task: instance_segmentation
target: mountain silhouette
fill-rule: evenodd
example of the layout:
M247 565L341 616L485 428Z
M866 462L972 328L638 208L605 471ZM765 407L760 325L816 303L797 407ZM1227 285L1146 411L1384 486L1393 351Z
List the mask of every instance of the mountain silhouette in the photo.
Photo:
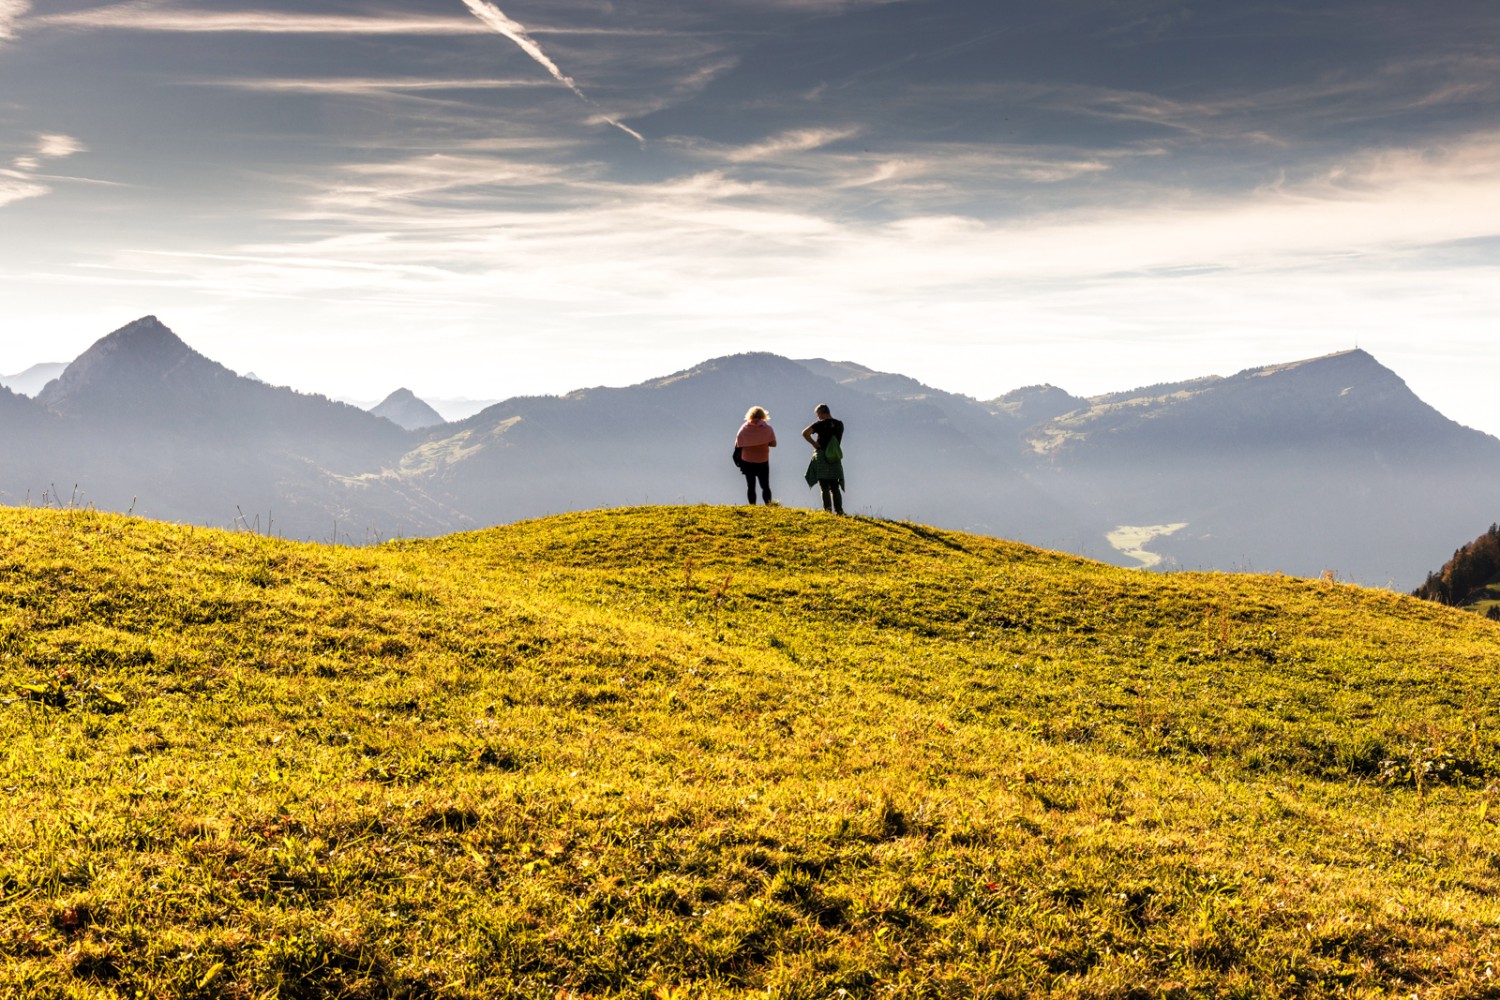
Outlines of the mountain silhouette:
M354 406L243 377L192 349L154 316L147 316L111 333L86 350L37 396L37 401L56 413L117 432L164 433L189 440L288 452L310 458L327 468L348 473L367 470L371 464L399 456L411 439L408 433Z
M1012 391L988 403L991 412L1007 414L1026 428L1089 406L1089 400L1074 396L1059 388L1048 384L1025 387Z
M816 506L819 498L802 479L811 450L799 435L820 402L846 423L847 510L997 535L1130 565L1159 560L1163 567L1264 570L1314 576L1329 569L1342 578L1408 589L1422 580L1432 556L1493 522L1500 489L1500 440L1454 423L1415 396L1397 375L1362 350L1081 399L1053 386L1030 386L984 402L850 362L749 353L721 357L636 385L503 400L463 420L412 432L376 412L244 378L198 353L152 316L103 336L32 399L0 388L0 498L76 502L194 523L251 525L290 537L359 542L398 535L434 534L576 509L646 503L741 503L744 482L729 460L734 434L750 405L766 406L781 443L771 457L773 490L784 505ZM422 401L401 389L378 408L409 409Z
M197 411L239 378L233 372L195 352L155 317L147 316L109 334L91 346L40 392L36 400L54 411L73 416L108 414L113 419L154 418L165 412L178 414Z
M36 403L57 418L57 450L40 464L56 472L45 481L25 484L33 497L56 481L78 482L88 502L167 519L223 524L256 517L263 528L277 521L306 535L317 523L331 536L337 524L365 520L370 509L406 508L400 495L373 497L358 478L399 460L414 439L406 431L355 407L241 377L192 349L153 315L111 332L84 352L38 395Z
M400 388L389 395L380 403L368 410L373 415L384 418L405 429L414 431L434 427L446 422L438 412L408 389Z
M1049 455L1103 453L1132 463L1167 450L1178 455L1220 452L1224 449L1277 450L1310 446L1321 449L1331 442L1346 448L1407 449L1418 455L1449 439L1455 425L1415 396L1398 376L1360 349L1299 362L1250 369L1228 378L1207 378L1099 396L1046 422L1044 429L1029 436L1034 447Z
M671 375L629 387L584 389L561 397L525 397L506 401L442 430L403 462L403 473L428 483L482 523L600 506L652 502L742 503L745 483L729 461L734 435L751 404L768 408L780 442L771 457L773 491L782 502L810 506L817 498L802 479L812 452L799 433L815 420L814 405L825 402L846 425L847 510L887 516L916 517L993 532L1009 530L1061 545L1089 534L1064 503L1044 496L992 443L965 432L942 407L924 399L882 398L832 382L794 361L770 354L752 353L714 359ZM995 421L969 401L992 425Z
M1186 525L1154 547L1173 564L1189 568L1247 568L1315 576L1325 569L1367 582L1394 585L1416 578L1433 551L1440 551L1493 517L1491 498L1500 495L1500 440L1451 422L1413 394L1401 379L1366 352L1355 350L1299 362L1255 368L1227 378L1207 378L1100 396L1027 432L1028 441L1052 475L1046 482L1124 525Z
M0 376L0 385L22 395L34 397L53 379L57 377L67 367L65 363L40 363L31 366L23 371L12 375Z

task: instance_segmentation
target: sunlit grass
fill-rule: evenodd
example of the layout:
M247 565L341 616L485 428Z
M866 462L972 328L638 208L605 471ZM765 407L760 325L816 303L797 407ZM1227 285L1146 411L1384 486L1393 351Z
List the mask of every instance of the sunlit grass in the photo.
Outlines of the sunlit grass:
M0 511L0 741L0 994L7 996L901 997L1106 996L1476 996L1492 990L1500 911L1497 701L1500 625L1387 592L1292 578L1130 572L1012 544L903 524L783 510L697 507L596 512L369 550L303 545L76 511Z

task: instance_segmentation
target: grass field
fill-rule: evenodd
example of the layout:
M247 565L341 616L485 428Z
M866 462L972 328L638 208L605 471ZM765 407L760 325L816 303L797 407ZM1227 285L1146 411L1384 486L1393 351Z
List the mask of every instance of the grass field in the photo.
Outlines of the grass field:
M1500 692L1500 626L1467 612L1329 581L1219 574L1148 574L917 525L761 508L663 507L569 515L458 536L357 549L300 544L77 511L0 510L0 978L0 997L34 997L1127 997L1500 997Z

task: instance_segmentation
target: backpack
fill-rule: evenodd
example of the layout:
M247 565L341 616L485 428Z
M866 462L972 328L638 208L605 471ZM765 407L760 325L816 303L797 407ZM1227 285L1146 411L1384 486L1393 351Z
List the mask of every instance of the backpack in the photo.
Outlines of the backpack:
M840 442L838 438L831 436L827 444L824 449L824 459L831 462L841 462L843 456Z
M732 456L733 465L743 470L742 448L737 446L733 449Z

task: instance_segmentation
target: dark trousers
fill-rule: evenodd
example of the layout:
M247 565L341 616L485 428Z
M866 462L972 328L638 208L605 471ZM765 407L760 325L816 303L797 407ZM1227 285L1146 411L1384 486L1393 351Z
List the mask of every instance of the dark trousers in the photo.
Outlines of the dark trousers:
M746 479L747 489L747 503L752 505L756 503L756 483L759 481L762 501L767 504L771 503L772 496L769 484L769 461L764 462L742 462L741 469Z
M837 481L825 480L819 480L819 485L821 489L822 502L824 510L840 514L844 513L842 500L841 489Z

